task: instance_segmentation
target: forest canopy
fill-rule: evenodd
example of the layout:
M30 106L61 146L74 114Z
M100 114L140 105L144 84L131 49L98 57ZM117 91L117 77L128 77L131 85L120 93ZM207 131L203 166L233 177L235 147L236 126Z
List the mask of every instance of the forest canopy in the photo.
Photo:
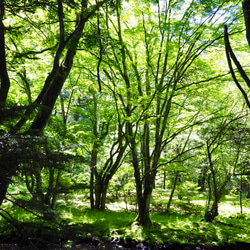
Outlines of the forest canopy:
M91 213L122 209L129 217L130 223L146 228L154 223L153 216L159 211L164 218L174 214L182 213L202 218L202 223L214 223L221 215L220 203L236 199L239 204L239 219L250 217L244 211L248 211L250 206L249 132L248 114L250 106L248 96L250 84L249 75L249 59L250 1L161 0L157 1L117 0L56 0L45 1L35 0L7 1L0 0L0 207L1 224L21 233L20 222L48 223L61 229L75 223L80 218L84 223L84 212L91 218ZM93 224L83 229L86 234L93 229ZM246 238L240 234L244 241L249 241L250 236L248 232ZM106 236L114 237L110 229Z

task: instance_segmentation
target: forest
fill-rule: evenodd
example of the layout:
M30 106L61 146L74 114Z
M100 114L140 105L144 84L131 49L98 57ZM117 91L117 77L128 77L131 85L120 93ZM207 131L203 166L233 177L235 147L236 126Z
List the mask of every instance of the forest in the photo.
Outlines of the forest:
M250 0L6 0L0 0L0 249L197 249L250 249L250 123L248 123L250 107Z

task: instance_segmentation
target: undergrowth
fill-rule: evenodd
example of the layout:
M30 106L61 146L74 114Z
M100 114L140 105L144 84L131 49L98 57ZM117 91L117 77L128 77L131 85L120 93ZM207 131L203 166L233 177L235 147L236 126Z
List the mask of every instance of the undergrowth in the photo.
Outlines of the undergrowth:
M0 235L14 234L31 234L36 235L38 230L42 228L46 228L47 234L56 235L72 240L89 237L97 237L110 240L130 238L137 241L154 242L164 243L197 244L215 245L232 244L238 242L245 242L250 243L250 215L246 213L241 214L237 213L227 213L223 215L219 215L212 223L205 222L203 218L204 216L204 206L203 199L197 199L190 202L183 200L174 200L170 210L166 211L166 202L156 199L153 200L151 216L152 224L150 227L143 227L133 222L136 217L136 211L124 209L116 211L108 210L102 211L92 210L88 208L82 203L75 199L70 206L62 202L58 204L52 220L44 220L43 216L35 211L31 212L10 203L5 204L5 208L7 212L1 211L6 216L0 220ZM238 203L236 197L232 203L231 196L229 204L227 198L219 205L224 206L230 206L238 210ZM245 200L243 211L249 209L249 202Z

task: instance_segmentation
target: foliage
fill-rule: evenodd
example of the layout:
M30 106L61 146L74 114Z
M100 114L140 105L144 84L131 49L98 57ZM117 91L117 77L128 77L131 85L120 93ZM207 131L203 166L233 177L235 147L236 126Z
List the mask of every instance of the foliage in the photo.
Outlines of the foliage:
M191 181L184 181L186 182L182 182L180 186L178 188L178 195L179 199L182 199L183 197L187 198L190 203L191 198L197 195L199 190L198 184L190 182Z
M58 236L74 240L96 236L115 239L127 238L139 241L151 241L208 244L221 244L240 240L248 242L248 223L240 228L239 223L248 218L248 202L246 198L250 196L249 172L249 117L241 93L236 91L230 73L234 72L240 86L246 89L239 76L243 71L225 67L227 58L236 61L228 43L229 39L238 57L242 58L247 69L249 59L242 29L244 23L240 1L179 1L91 0L87 1L73 0L44 1L28 0L0 0L0 194L2 233L16 231L16 237L34 233L34 227L50 226L46 234L54 230ZM230 198L239 207L240 216L223 214L221 204L227 205ZM225 22L230 27L226 37L226 54L223 41L223 27ZM32 224L32 230L28 230L28 223Z

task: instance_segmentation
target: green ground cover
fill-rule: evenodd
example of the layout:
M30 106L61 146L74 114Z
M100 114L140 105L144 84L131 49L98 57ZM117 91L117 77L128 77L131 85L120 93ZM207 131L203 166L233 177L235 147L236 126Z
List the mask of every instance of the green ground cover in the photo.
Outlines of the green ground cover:
M219 207L220 215L211 223L205 222L203 218L206 204L204 195L193 197L191 201L184 199L180 200L174 199L170 210L166 213L165 208L166 202L164 198L156 193L153 198L151 209L151 218L153 222L152 226L144 228L133 222L136 216L136 205L127 201L126 205L123 199L114 201L108 203L108 208L104 211L89 210L88 205L81 195L72 197L72 200L67 199L67 202L60 200L55 211L50 212L55 216L50 220L44 220L43 216L37 211L33 210L27 211L16 204L14 205L9 202L5 203L5 209L9 212L0 211L6 216L0 220L1 235L13 234L14 231L17 238L19 234L33 234L39 228L46 228L49 230L48 234L60 235L72 242L78 239L92 237L97 237L109 240L130 238L138 241L149 242L191 244L197 245L198 244L214 245L233 244L237 242L245 242L250 243L250 201L246 199L243 200L242 214L240 213L239 198L237 195L231 196L225 196Z

